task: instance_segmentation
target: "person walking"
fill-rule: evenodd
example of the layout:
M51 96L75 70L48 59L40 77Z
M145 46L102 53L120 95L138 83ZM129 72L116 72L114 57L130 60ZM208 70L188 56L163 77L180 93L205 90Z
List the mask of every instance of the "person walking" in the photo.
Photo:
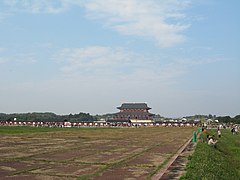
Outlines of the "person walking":
M219 128L217 132L218 133L218 137L221 138L221 132Z

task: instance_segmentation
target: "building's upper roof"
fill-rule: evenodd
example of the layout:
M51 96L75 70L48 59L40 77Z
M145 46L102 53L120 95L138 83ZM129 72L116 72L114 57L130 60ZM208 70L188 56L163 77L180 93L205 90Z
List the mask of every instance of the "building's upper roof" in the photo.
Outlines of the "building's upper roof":
M148 107L146 103L124 103L120 106L122 107L117 107L117 109L148 109L146 110L152 109Z
M131 115L135 116L139 116L139 115L144 116L148 115L146 116L153 116L154 114L147 112L120 112L112 114L116 116L117 115L127 115L131 116Z

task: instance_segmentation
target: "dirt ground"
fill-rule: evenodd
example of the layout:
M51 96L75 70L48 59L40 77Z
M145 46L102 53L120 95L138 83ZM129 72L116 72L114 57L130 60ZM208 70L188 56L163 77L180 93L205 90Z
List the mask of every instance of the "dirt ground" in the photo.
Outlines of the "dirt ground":
M65 179L99 179L103 180L110 179L118 180L123 179L146 179L155 173L188 139L192 134L194 129L190 127L186 127L176 128L172 127L152 128L145 128L93 129L74 129L71 131L46 132L26 134L0 134L0 179L42 179L46 180Z

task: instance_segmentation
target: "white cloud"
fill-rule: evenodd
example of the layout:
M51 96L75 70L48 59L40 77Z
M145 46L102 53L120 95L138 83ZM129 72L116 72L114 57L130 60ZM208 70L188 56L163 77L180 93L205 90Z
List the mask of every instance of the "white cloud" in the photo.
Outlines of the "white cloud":
M115 79L127 81L127 82L142 83L142 81L148 81L154 83L158 82L170 84L176 82L175 80L179 77L187 72L188 67L193 64L174 61L167 64L161 64L160 60L152 57L145 57L139 54L133 53L121 48L114 48L102 46L92 46L94 47L80 48L67 48L62 50L53 57L59 63L61 67L60 69L63 74L68 77L75 78L84 77L85 79L92 78L99 78L111 80L111 81Z
M6 6L10 7L12 11L22 12L39 13L60 13L66 11L69 7L69 5L70 1L66 0L58 0L54 1L44 0L5 0L4 2Z
M4 52L8 49L5 48L1 48L0 46L0 53L3 52Z
M0 56L0 63L6 63L12 61L10 62L25 64L31 64L36 62L36 58L34 54L28 53L20 53L22 54L10 55ZM1 48L0 51L1 53Z
M138 67L137 62L144 61L134 53L130 53L120 48L114 48L102 46L91 46L93 47L81 48L66 48L62 50L57 54L54 57L57 61L64 64L61 70L67 74L82 73L91 72L91 74L101 73L106 72L104 73L111 72L116 72L120 69L125 69L126 70L130 68L134 69Z
M0 57L0 64L3 63L9 62L11 59L6 57Z
M4 12L0 12L0 22L1 22L11 15L10 13Z
M122 34L143 37L155 41L160 47L169 47L186 40L186 37L182 34L185 29L189 28L190 24L183 23L183 20L186 20L186 15L184 11L190 4L191 0L150 0L146 1L134 0L55 0L57 1L41 0L36 1L28 0L6 0L4 5L11 7L12 11L21 11L33 13L59 13L64 12L74 6L79 6L85 8L88 18L101 21L104 25Z
M129 0L103 0L99 1L95 0L91 0L84 3L84 7L86 8L89 18L100 19L104 21L106 25L123 34L128 35L132 35L144 37L154 39L160 46L165 47L171 46L183 41L186 39L181 33L190 26L188 24L182 24L180 20L186 17L183 11L190 3L190 1L182 0L183 1L175 0L168 1L166 0L162 1L154 0L145 1Z
M20 53L22 54L17 54L14 58L16 62L26 64L32 64L36 62L37 61L36 59L36 55L32 53Z

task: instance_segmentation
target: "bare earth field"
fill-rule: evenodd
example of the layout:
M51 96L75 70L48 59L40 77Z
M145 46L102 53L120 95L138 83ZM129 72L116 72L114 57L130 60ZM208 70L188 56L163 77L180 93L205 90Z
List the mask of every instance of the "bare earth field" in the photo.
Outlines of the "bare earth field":
M16 134L0 134L0 179L42 179L46 180L59 179L112 179L116 180L121 179L144 179L151 178L168 160L191 136L194 130L192 127L163 127L153 128L150 127L146 128L100 128L96 129L86 128L71 128L62 131L36 132Z

